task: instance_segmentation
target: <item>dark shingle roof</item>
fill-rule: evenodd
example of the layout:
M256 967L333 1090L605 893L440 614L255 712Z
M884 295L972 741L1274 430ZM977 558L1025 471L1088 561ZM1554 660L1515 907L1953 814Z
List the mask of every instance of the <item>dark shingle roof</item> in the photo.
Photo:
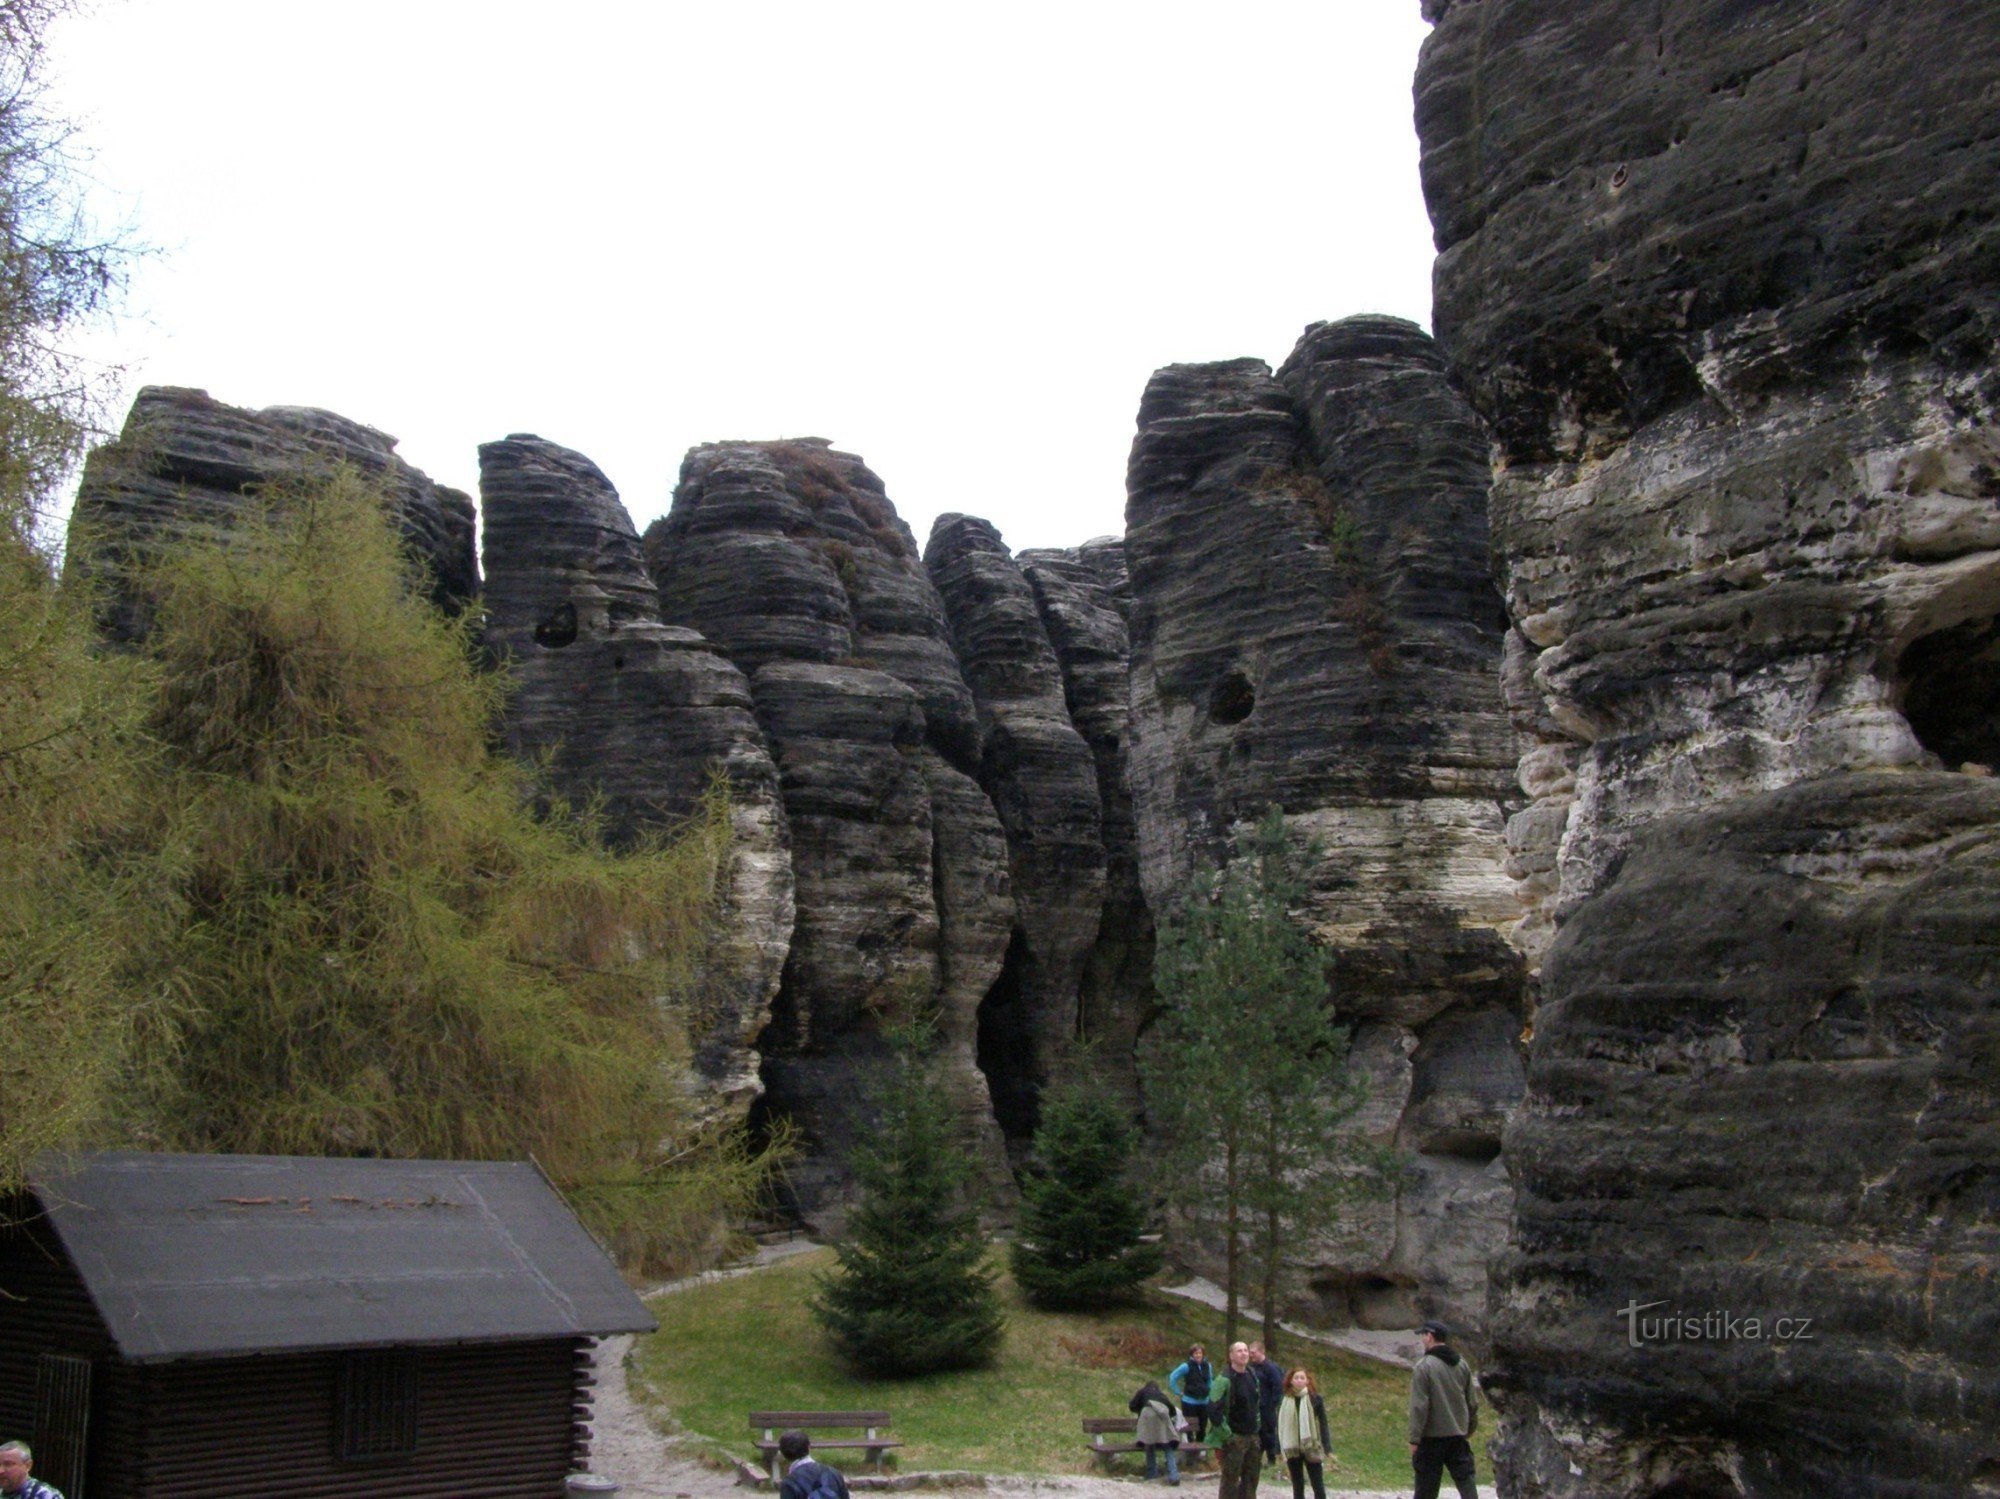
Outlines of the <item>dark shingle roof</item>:
M333 1348L566 1337L651 1330L655 1322L537 1169L529 1164L286 1157L106 1153L44 1160L32 1186L123 1356L136 1361Z

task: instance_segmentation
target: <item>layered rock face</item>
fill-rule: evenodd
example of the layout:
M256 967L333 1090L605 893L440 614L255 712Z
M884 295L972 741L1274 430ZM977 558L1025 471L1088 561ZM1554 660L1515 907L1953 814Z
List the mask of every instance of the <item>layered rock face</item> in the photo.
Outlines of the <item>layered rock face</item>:
M985 1078L977 1064L978 1006L999 979L1015 915L998 816L969 773L978 769L980 736L972 698L953 654L942 608L910 535L861 460L815 442L712 444L689 453L671 512L648 529L644 548L666 622L701 631L750 677L754 712L771 746L791 836L798 916L762 1053L770 1107L793 1116L807 1131L807 1157L790 1175L799 1211L824 1223L837 1219L851 1149L870 1127L870 1092L886 1061L885 1026L918 1013L936 1011L947 1073L988 1188L1003 1195L1011 1184Z
M116 639L131 640L144 631L144 618L134 595L118 581L150 549L184 536L225 533L258 497L279 502L286 487L310 482L346 466L378 485L390 503L413 550L431 570L434 601L455 612L479 587L470 497L434 483L395 454L396 439L334 413L305 407L272 407L257 411L231 407L195 389L149 386L139 391L117 441L92 451L86 463L71 521L71 555L107 584L104 627Z
M1063 678L1031 585L991 524L975 518L946 514L936 521L923 559L945 608L957 653L978 707L981 751L978 779L991 797L1004 829L1017 908L1018 941L1009 955L1002 989L991 996L981 1038L999 1106L1011 1136L1022 1140L1033 1131L1035 1098L1058 1051L1080 1033L1079 996L1086 961L1097 938L1104 900L1105 862L1096 760L1069 716Z
M1079 1031L1095 1045L1101 1082L1127 1095L1136 1111L1139 1104L1135 1058L1140 1029L1153 1003L1154 922L1138 877L1137 835L1126 758L1130 738L1129 637L1130 584L1122 539L1100 537L1077 548L1026 550L1018 557L1060 668L1070 718L1090 749L1095 766L1104 867L1103 913L1085 964L1077 1005Z
M1526 1102L1507 1140L1519 1195L1517 1244L1496 1292L1492 1386L1503 1405L1504 1481L1532 1496L1999 1492L2000 1363L1990 1333L1996 1202L1993 791L1982 775L1999 760L2000 370L2000 129L1993 110L2000 14L1989 7L1539 5L1523 0L1436 0L1417 90L1425 184L1438 240L1436 327L1496 442L1493 529L1511 624L1505 684L1527 742L1519 780L1533 800L1508 832L1536 910L1522 936L1545 965ZM1622 1307L1651 1303L1646 1315L1761 1317L1766 1335L1630 1337ZM1773 1340L1777 1318L1812 1319L1812 1339Z
M572 796L601 798L608 834L620 844L690 815L716 772L726 777L735 837L722 888L721 936L707 960L693 1007L695 1060L708 1101L741 1113L760 1092L757 1038L767 1023L792 935L794 906L789 837L774 764L754 713L748 680L693 630L663 625L636 531L613 486L588 458L532 435L518 434L480 447L487 648L516 681L504 725L509 750L525 760L546 759L551 778Z
M1354 1025L1354 1064L1369 1077L1368 1128L1414 1155L1412 1180L1363 1222L1302 1251L1321 1317L1368 1326L1408 1327L1420 1311L1479 1328L1487 1257L1503 1238L1509 1187L1498 1157L1500 1124L1520 1091L1521 962L1503 934L1521 917L1502 835L1514 791L1515 743L1498 688L1503 623L1485 552L1485 440L1426 335L1398 319L1360 318L1311 328L1277 375L1256 360L1163 369L1148 384L1129 470L1127 551L1131 572L1131 774L1140 879L1154 911L1166 909L1197 864L1223 855L1231 826L1280 805L1300 840L1318 846L1310 921L1337 957L1335 1005Z

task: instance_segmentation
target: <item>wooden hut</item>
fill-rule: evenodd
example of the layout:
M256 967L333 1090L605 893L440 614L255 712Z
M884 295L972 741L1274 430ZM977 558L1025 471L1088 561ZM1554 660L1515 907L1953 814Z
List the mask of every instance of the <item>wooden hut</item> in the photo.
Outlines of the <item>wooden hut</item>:
M35 1446L35 1473L75 1499L260 1499L347 1495L436 1499L556 1499L588 1450L588 1354L594 1337L657 1326L538 1170L529 1164L103 1153L48 1162L0 1225L0 1440L20 1435Z

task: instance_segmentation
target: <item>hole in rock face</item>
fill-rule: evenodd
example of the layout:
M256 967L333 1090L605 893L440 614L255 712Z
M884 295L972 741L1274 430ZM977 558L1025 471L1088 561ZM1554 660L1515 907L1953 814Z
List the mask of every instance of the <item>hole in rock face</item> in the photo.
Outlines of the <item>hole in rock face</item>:
M534 638L539 645L553 649L563 648L573 643L578 635L578 615L573 603L565 601L535 626Z
M1903 687L1903 712L1918 740L1953 770L1968 762L2000 769L2000 619L1978 620L1920 637L1906 649L1897 667Z
M1241 670L1232 670L1219 681L1211 691L1209 713L1212 722L1226 726L1240 723L1249 717L1255 706L1254 690L1246 675Z

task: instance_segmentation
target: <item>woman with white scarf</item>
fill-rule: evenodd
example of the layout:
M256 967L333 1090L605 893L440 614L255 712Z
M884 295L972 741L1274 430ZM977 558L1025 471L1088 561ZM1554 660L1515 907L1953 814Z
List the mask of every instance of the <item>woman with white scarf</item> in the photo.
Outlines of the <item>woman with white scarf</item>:
M1330 1436L1324 1404L1313 1376L1301 1367L1288 1374L1278 1410L1278 1442L1291 1476L1293 1499L1304 1499L1304 1480L1309 1474L1315 1499L1325 1499L1324 1462L1331 1455Z

